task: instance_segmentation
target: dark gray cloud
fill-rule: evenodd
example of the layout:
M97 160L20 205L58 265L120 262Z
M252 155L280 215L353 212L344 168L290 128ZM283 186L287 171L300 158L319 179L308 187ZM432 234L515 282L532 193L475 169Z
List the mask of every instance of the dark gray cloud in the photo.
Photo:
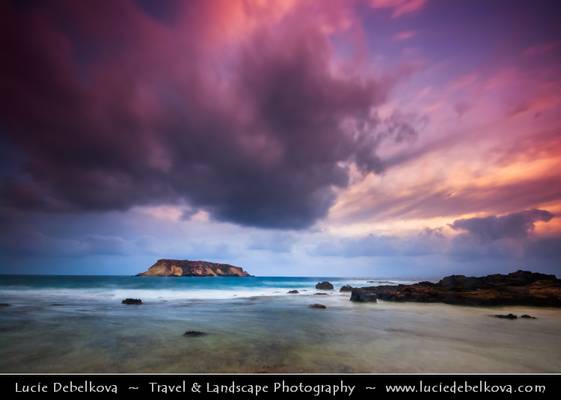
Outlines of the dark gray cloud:
M382 121L371 115L371 108L384 101L391 84L351 74L341 75L332 70L332 50L326 35L305 16L293 14L274 27L263 27L225 54L213 53L211 28L215 10L202 1L179 7L173 22L126 1L109 6L61 1L49 7L12 8L4 3L0 15L1 42L7 56L0 65L0 83L4 90L0 102L0 136L23 155L22 167L2 178L0 189L3 207L54 212L121 210L144 204L186 202L194 208L207 210L214 218L252 226L302 229L324 216L334 200L334 189L348 185L347 163L353 161L366 172L384 169L376 150L382 140L404 141L416 132L405 116Z
M464 262L472 263L475 259L479 262L488 262L494 260L496 264L506 264L519 267L548 270L557 273L561 272L561 254L558 249L561 240L558 236L540 237L533 233L536 222L548 222L554 218L553 214L545 210L533 209L497 216L491 216L480 218L473 218L456 220L450 226L461 233L452 239L447 253L454 259Z
M465 231L472 237L480 241L485 242L506 238L522 239L527 238L534 228L534 224L539 221L548 222L555 216L553 214L545 210L532 209L501 216L492 216L477 218L462 219L454 221L450 226L452 229Z

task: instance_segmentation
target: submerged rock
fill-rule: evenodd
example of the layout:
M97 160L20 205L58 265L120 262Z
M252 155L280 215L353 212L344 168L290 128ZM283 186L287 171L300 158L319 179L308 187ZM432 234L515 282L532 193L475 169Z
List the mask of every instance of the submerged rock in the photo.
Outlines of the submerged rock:
M131 305L138 305L143 304L142 300L141 299L127 298L123 300L122 299L122 304Z
M325 309L328 307L322 304L318 304L316 303L314 304L309 305L310 308L319 309Z
M368 301L366 293L375 294L377 299L390 301L433 302L480 306L521 305L528 306L548 306L561 307L561 281L556 276L520 270L509 274L496 274L480 277L468 277L461 275L454 275L448 276L435 283L425 281L409 285L387 285L367 287L352 290L351 301Z
M315 286L316 289L325 290L333 290L334 288L334 287L331 283L327 281L322 281L324 282L318 282Z
M290 290L286 293L291 294L297 294L300 292L297 290Z
M526 314L524 314L519 317L522 319L537 319L536 317Z
M250 276L243 268L227 264L223 264L204 261L176 260L174 259L160 259L145 272L139 274L136 276L173 276L177 277L182 276L217 276L240 277L246 277Z
M340 292L351 292L353 288L351 288L353 287L349 285L345 285L340 288Z
M12 305L8 303L7 303L0 303L0 308L4 307L8 307Z
M326 296L329 294L322 292L317 292L315 293L313 294L315 295L319 295Z
M493 316L500 319L505 319L514 320L518 318L517 316L511 313L507 314L498 314Z
M190 337L196 337L205 336L208 334L205 332L193 330L187 330L183 335L183 336Z

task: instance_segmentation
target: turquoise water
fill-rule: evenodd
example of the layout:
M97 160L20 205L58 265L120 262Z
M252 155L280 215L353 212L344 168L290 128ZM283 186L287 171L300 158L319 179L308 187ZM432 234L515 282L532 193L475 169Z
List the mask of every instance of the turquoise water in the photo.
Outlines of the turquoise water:
M332 282L337 288L346 284L354 286L404 282L403 281L372 280L364 278L273 277L153 277L119 276L58 276L0 275L0 302L24 303L28 300L62 300L75 303L83 301L94 302L112 302L127 297L141 298L146 302L175 301L179 302L200 299L212 300L217 299L243 298L261 296L276 296L285 294L289 290L298 290L304 294L313 290L316 283L325 280Z
M489 308L426 304L384 302L360 304L350 302L348 293L337 292L343 284L362 286L388 283L364 278L320 278L261 277L243 278L183 278L71 276L1 276L0 282L0 329L0 371L5 372L561 372L561 310L548 308L510 307ZM510 321L493 318L493 313L529 313L539 319ZM329 280L337 289L319 297L314 286L318 280ZM142 298L144 305L128 306L120 303L124 297ZM188 330L204 331L207 335L199 337L186 337L182 334ZM328 307L324 310L311 309L309 304L320 303ZM296 295L286 294L292 288L301 291Z

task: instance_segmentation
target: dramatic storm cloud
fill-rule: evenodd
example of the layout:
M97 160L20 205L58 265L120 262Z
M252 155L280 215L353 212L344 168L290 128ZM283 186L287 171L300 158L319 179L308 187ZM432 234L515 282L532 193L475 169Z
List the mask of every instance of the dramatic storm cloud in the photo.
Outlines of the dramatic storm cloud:
M252 226L301 228L324 216L334 200L334 188L344 188L348 183L348 164L353 161L365 172L383 170L375 150L385 139L400 141L416 132L408 122L391 115L387 121L380 120L372 109L385 99L392 81L383 82L357 71L339 68L326 32L311 22L312 9L286 15L277 24L258 23L234 43L209 31L223 16L206 1L176 5L174 21L156 18L135 2L121 1L92 8L83 3L55 2L56 7L32 9L3 6L2 35L8 55L0 66L3 94L0 110L2 133L22 155L20 175L7 177L2 184L3 205L52 211L109 210L162 202L185 202L208 211L214 218Z

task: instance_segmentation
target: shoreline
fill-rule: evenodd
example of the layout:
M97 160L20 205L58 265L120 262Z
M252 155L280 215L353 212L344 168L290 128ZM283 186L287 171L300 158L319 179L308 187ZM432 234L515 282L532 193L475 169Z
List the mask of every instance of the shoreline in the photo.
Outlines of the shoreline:
M251 280L258 290L268 289L272 295L222 298L189 298L189 291L213 288L233 293L245 287L238 278L233 279L138 280L134 277L63 280L62 288L50 287L61 280L48 278L28 282L29 290L16 290L13 297L0 284L0 303L12 303L0 309L0 371L87 373L91 372L200 373L326 373L475 372L561 372L561 309L552 307L451 305L439 303L396 302L380 300L376 303L350 302L350 292L339 292L340 287L349 284L366 284L366 280L330 280L336 290L322 291L315 289L317 279L255 278ZM139 294L136 290L144 290L143 304L121 304L122 299ZM538 319L494 319L496 314L530 314ZM64 297L44 296L43 285L50 285L48 291ZM233 287L222 285L220 281L232 282ZM310 308L314 304L321 304L327 308ZM317 297L317 291L329 294ZM298 294L287 293L297 288Z
M327 280L315 277L271 277L241 276L252 279L248 281L240 280L240 276L147 276L159 279L135 282L136 276L37 276L0 276L0 303L4 306L11 303L1 300L5 297L23 297L37 301L47 297L64 299L73 298L85 301L98 301L102 298L109 299L121 297L125 299L145 300L149 303L183 300L219 300L270 297L317 295L335 295L348 298L351 302L376 302L380 300L399 302L422 303L438 303L471 306L514 306L561 307L561 280L555 276L520 270L509 274L497 274L480 277L468 277L461 275L447 276L435 282L428 281L412 282L367 278L327 278L334 282L335 287ZM80 286L73 286L73 279L82 281ZM375 286L361 286L366 283L375 283ZM112 281L111 285L103 285L108 280ZM316 284L312 287L314 280L320 280Z

